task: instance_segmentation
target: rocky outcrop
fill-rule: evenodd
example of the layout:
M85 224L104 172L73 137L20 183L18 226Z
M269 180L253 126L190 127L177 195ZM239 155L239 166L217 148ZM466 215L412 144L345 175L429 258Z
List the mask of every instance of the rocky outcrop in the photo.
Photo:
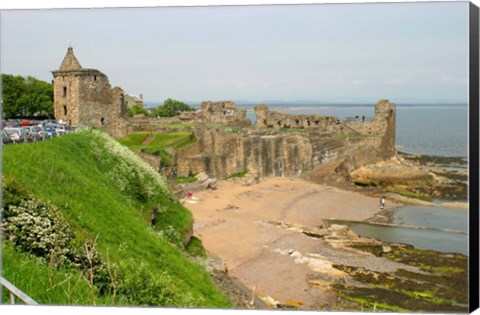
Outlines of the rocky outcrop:
M197 183L201 185L204 189L216 189L217 187L217 180L214 178L209 177L205 172L201 172L195 176L197 180Z
M351 172L350 175L352 182L361 186L377 186L389 189L390 191L400 195L409 196L409 200L401 200L401 202L429 205L433 204L414 200L419 198L428 199L466 200L468 197L468 173L455 170L442 169L442 167L448 167L448 165L443 165L444 161L431 162L432 158L421 156L415 157L410 155L408 159L404 159L405 155L398 155L389 160L363 166ZM449 158L453 163L457 163L457 158ZM429 167L422 165L423 161L428 161ZM401 196L395 198L400 201Z
M434 175L427 171L414 166L404 165L395 160L389 160L366 166L359 168L350 173L353 182L361 185L376 186L380 186L411 185L428 185L433 183L434 179Z

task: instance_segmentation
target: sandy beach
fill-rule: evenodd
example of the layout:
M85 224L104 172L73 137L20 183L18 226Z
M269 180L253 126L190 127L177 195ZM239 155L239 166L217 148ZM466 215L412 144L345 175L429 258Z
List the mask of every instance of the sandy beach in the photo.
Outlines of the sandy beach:
M334 307L337 298L329 292L324 284L342 277L342 273L331 267L336 263L346 263L359 266L368 265L370 269L377 267L383 271L397 268L394 262L346 248L337 249L321 241L290 229L283 228L276 223L284 223L312 227L324 225L324 219L364 220L379 212L379 200L357 193L323 185L316 184L297 178L269 178L249 186L240 181L219 181L217 190L207 190L195 193L192 200L186 200L185 205L194 215L194 235L201 239L206 250L222 258L227 266L229 275L237 279L258 296L288 305L292 305L304 309L325 309ZM399 206L397 204L387 201L387 209Z

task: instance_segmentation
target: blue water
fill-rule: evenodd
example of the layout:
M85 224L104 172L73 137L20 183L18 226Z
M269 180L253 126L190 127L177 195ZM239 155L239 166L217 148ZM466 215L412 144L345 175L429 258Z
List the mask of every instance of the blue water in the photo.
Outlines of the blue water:
M374 225L360 222L340 221L335 221L335 223L348 225L354 232L362 236L376 239L387 242L410 244L419 249L431 249L437 251L448 253L460 253L468 256L468 235L459 233L455 233L433 230L426 230L403 227L395 227Z
M449 253L460 253L468 256L468 210L464 209L449 208L437 206L425 206L407 205L394 211L391 218L393 224L424 227L428 229L418 229L406 227L397 227L376 225L360 222L340 221L336 221L336 223L348 225L353 231L362 236L373 238L388 242L403 243L410 244L417 248L434 250Z
M400 106L397 107L397 126L396 141L398 146L398 150L409 153L413 153L444 156L459 156L466 157L468 154L468 106Z
M397 224L421 226L431 228L445 229L459 231L468 231L468 210L464 209L449 208L436 206L423 206L410 205L397 209L392 216L392 223Z
M466 157L468 153L468 105L407 105L397 104L397 114L396 137L397 149L403 152L415 154L422 154L444 156L457 156ZM373 105L273 105L267 104L270 109L291 114L319 114L336 116L342 120L353 118L358 115L366 117L366 121L374 117L374 110ZM253 106L246 106L247 110L247 118L251 119L254 124L256 119L253 110Z

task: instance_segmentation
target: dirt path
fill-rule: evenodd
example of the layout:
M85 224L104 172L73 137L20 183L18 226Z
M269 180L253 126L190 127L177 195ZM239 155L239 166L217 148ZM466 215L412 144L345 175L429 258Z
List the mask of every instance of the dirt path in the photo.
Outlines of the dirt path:
M206 249L222 258L226 264L230 275L238 280L260 297L302 309L333 309L336 304L336 298L324 284L334 281L345 281L344 274L331 267L333 263L346 263L356 266L366 265L381 270L395 270L398 266L368 254L345 248L333 248L331 245L293 230L284 228L271 222L285 222L290 224L314 227L324 225L324 219L365 220L379 211L378 200L358 193L316 184L299 179L271 178L250 186L234 181L220 181L216 191L209 190L195 193L196 203L185 203L195 216L194 234L201 239ZM394 207L399 205L387 202L387 207Z

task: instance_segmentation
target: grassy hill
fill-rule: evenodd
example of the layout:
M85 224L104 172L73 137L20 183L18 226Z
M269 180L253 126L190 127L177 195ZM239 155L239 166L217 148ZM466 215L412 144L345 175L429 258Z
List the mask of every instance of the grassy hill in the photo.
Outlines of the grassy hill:
M212 307L231 307L230 301L218 291L204 267L191 261L182 244L192 227L192 215L173 198L163 178L125 147L100 131L90 130L43 142L7 146L3 148L3 181L5 234L3 246L4 276L39 303L89 305L146 305Z
M163 165L170 165L172 156L165 150L172 148L176 150L189 145L195 143L197 140L191 131L180 130L170 127L170 129L175 131L163 132L146 132L144 131L132 133L125 137L117 140L122 144L130 148L131 150L143 152L155 155L160 157ZM181 127L186 125L177 125Z

